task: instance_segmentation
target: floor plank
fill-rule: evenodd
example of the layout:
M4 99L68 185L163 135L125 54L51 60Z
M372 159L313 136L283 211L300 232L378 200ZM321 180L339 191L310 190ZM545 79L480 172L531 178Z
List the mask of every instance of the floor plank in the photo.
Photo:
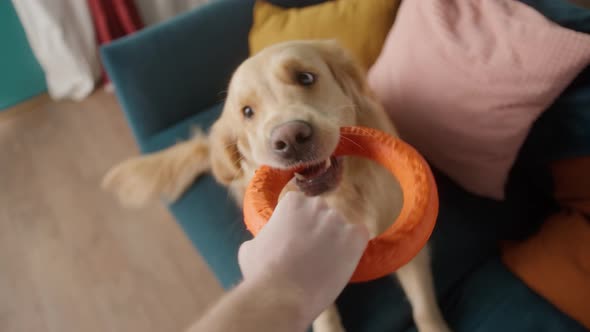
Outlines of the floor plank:
M205 265L164 207L159 205L140 210L126 210L119 207L113 198L99 189L99 181L108 168L119 161L138 152L114 96L104 92L98 92L83 102L53 102L42 96L40 101L30 103L24 110L10 112L0 118L0 331L12 332L45 331L67 332L120 331L181 331L214 299L221 295L221 289Z

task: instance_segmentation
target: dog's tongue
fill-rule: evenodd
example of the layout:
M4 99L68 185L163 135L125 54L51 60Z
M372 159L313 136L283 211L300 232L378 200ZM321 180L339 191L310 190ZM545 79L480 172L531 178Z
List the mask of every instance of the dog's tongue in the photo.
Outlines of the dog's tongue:
M295 174L296 180L296 184L301 191L308 196L316 196L335 189L341 180L342 174L341 162L336 159L332 158L330 160L324 163L320 163L319 166L314 165L303 170Z
M298 171L296 174L297 179L303 180L308 179L314 178L314 177L319 175L323 172L330 168L331 164L331 162L329 158L327 161L310 166Z

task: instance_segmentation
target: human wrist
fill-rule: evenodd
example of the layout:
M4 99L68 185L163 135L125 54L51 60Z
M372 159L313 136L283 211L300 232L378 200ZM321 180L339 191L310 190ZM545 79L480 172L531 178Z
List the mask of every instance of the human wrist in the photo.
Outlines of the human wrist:
M272 308L275 312L280 313L281 319L285 323L280 326L286 326L285 330L304 331L311 323L313 319L307 309L309 304L304 292L287 278L275 273L269 273L269 274L245 280L239 287L256 299L256 307L263 311L267 308ZM276 331L282 331L281 327L277 325Z

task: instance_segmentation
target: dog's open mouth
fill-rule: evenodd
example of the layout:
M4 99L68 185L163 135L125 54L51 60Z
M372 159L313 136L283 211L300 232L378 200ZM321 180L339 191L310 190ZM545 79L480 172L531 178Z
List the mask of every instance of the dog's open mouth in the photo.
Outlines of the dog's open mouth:
M338 185L342 177L342 162L341 158L331 157L329 159L304 166L303 168L299 168L295 173L296 184L303 193L308 196L316 196L335 189Z

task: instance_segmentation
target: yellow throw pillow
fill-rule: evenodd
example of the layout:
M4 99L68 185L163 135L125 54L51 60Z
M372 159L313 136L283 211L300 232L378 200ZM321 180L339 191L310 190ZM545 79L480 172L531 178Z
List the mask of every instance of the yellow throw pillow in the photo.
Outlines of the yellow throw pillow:
M285 8L279 7L262 0L258 0L255 5L253 23L249 36L250 55L254 54L266 47L276 43L290 40L313 39L337 39L343 46L347 48L366 70L375 62L380 53L386 37L393 24L400 0L339 0L329 1L316 5L299 8Z

